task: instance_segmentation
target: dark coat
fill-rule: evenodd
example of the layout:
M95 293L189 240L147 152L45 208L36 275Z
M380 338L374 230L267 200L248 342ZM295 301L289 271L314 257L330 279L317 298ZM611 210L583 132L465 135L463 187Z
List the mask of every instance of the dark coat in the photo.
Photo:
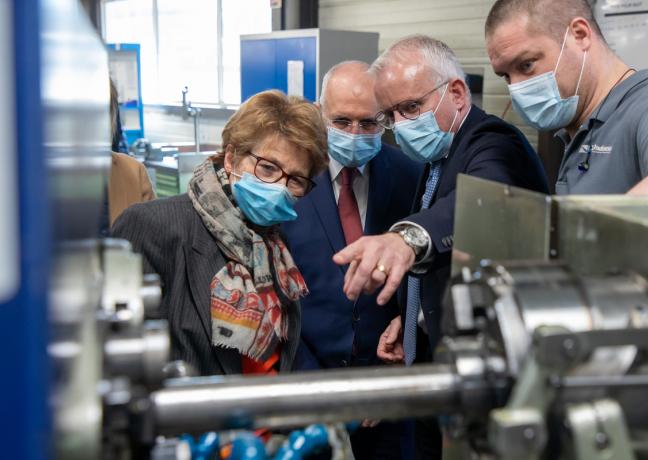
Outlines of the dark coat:
M344 275L347 267L338 266L332 260L333 255L346 246L329 171L327 170L314 179L317 185L309 195L299 201L297 205L298 219L282 225L292 254L306 281L310 292L308 296L301 300L302 312L302 339L298 350L295 368L300 369L337 368L352 365L379 365L376 352L379 337L393 318L400 313L395 298L386 306L377 306L376 295L361 295L356 302L350 302L343 292ZM374 235L384 233L397 221L409 213L422 167L416 164L395 148L384 144L381 151L369 164L369 190L364 235ZM352 350L355 346L356 353L352 357Z
M400 312L395 297L386 306L377 306L375 295L361 295L356 302L350 302L343 292L344 275L347 268L336 265L331 257L346 246L329 171L328 170L314 178L318 186L297 204L298 219L282 226L293 256L307 283L310 294L302 300L302 333L295 364L297 370L373 365L381 364L376 355L379 337L391 321ZM422 167L391 146L383 145L381 152L369 163L369 185L364 235L374 235L384 233L397 221L409 213ZM385 421L373 428L361 428L350 437L356 459L381 459L398 460L404 457L400 447L407 429L403 423Z
M514 127L495 116L487 114L476 106L472 106L470 113L454 137L448 156L444 163L436 192L428 209L421 209L421 202L430 168L427 166L419 184L412 212L405 220L418 224L427 230L433 242L435 255L432 261L421 278L421 304L429 334L429 345L433 350L439 337L439 326L441 314L441 299L450 277L451 255L453 241L454 217L457 175L461 173L524 188L543 193L548 193L547 179L539 158L522 133ZM399 293L404 316L407 295L406 283ZM417 352L417 357L424 358Z
M225 265L226 261L214 238L206 228L188 196L184 195L137 204L127 209L115 222L112 233L114 237L129 240L135 251L143 255L145 272L154 272L160 275L163 287L161 312L168 321L171 336L173 360L183 360L195 366L201 375L239 374L242 370L242 356L236 350L213 346L211 342L212 328L210 313L210 283L214 275ZM286 307L289 318L289 337L287 342L281 344L280 371L291 370L298 342L300 325L300 308L297 302Z

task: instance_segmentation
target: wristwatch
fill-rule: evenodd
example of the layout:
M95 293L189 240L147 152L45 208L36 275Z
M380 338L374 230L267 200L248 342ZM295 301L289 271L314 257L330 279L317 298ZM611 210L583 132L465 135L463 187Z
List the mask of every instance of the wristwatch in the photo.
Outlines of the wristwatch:
M407 225L398 230L395 230L403 239L406 244L414 251L416 258L418 258L424 254L428 248L429 242L428 238L422 230L414 226Z

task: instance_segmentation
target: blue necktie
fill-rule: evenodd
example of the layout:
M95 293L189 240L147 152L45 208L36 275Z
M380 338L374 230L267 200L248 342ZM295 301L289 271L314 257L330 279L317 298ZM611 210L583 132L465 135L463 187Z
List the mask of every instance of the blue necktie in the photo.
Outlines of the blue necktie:
M408 276L407 293L406 316L403 332L403 344L406 366L412 365L416 356L416 340L417 332L418 314L420 303L420 279L416 277ZM426 187L421 202L421 209L427 209L430 205L435 192L437 188L441 172L442 159L431 164L429 175L426 183Z

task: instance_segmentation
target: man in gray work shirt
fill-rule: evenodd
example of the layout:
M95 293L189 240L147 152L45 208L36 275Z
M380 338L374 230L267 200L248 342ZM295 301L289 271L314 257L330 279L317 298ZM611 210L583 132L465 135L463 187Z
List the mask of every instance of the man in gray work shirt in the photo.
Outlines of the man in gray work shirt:
M571 142L567 129L560 130L557 135L567 146L561 166L556 188L557 194L570 194L625 193L648 175L648 69L635 73L614 87L606 98L583 125L579 129Z
M638 193L648 188L648 122L648 69L638 72L630 68L614 54L605 41L587 0L498 0L491 9L486 24L486 39L489 57L495 73L506 79L514 108L527 124L541 131L561 129L557 134L566 147L556 186L557 194L619 194L629 192Z

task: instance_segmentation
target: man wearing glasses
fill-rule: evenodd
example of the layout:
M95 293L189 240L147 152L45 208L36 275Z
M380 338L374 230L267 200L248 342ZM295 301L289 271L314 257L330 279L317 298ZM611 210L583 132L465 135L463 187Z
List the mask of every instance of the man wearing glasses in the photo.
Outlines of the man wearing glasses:
M374 93L375 78L368 72L369 64L354 61L337 64L324 76L320 98L321 110L327 124L329 169L313 179L317 186L296 205L298 219L283 225L292 254L306 281L310 293L302 302L302 339L296 356L296 368L302 370L379 364L376 349L380 335L399 312L395 299L382 307L378 307L374 296L359 296L351 302L342 291L346 267L339 267L332 260L334 254L363 236L384 233L397 221L408 215L422 168L394 148L380 143L384 129L374 120L379 108ZM399 438L401 424L381 423L375 427L361 427L351 438L356 459L401 459Z
M385 305L404 281L399 300L403 318L397 317L381 337L377 356L388 362L412 364L414 360L423 361L429 359L438 339L441 299L450 274L450 257L452 245L456 179L459 172L547 193L546 178L540 162L524 137L517 129L473 105L464 73L451 49L442 42L423 35L415 35L401 40L390 47L372 64L371 71L377 76L376 93L381 109L376 118L385 128L393 129L396 140L406 156L426 165L412 208L414 213L396 223L386 234L361 239L338 253L333 260L340 265L350 264L346 274L344 290L349 299L354 300L364 292L371 292L384 285L376 300L379 305ZM424 458L440 458L440 444L437 440L424 447L416 442ZM419 325L426 331L429 340L425 340ZM435 438L427 432L425 439Z

